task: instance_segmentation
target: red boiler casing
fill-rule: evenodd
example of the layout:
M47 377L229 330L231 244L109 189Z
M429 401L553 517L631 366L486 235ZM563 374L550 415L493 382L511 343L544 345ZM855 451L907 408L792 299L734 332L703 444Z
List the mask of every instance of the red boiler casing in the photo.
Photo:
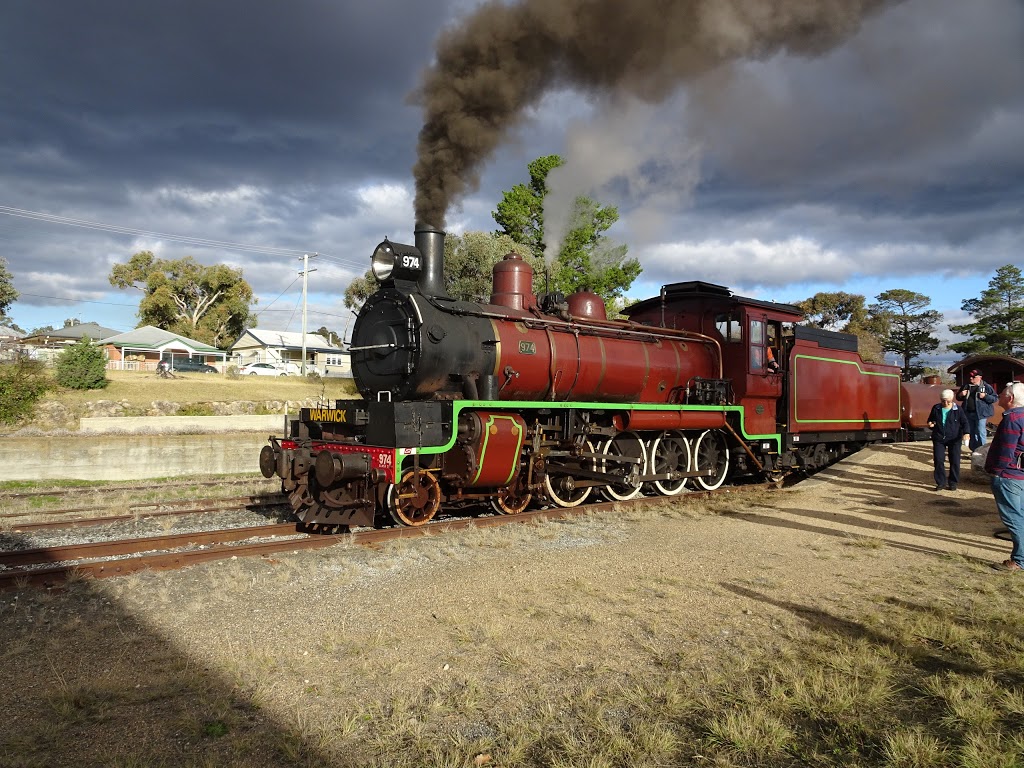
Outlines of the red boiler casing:
M492 320L495 337L498 341L495 371L501 390L501 399L564 401L626 402L658 404L682 401L681 391L696 377L718 378L718 363L708 345L697 341L658 336L655 328L649 333L640 331L625 337L622 329L584 321L536 327L524 321Z

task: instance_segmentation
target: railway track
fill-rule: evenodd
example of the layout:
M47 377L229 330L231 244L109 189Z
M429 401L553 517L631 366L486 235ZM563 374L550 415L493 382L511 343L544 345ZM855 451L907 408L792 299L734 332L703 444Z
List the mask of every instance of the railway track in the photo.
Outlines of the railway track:
M49 490L18 491L8 492L0 491L0 503L11 500L47 497L59 498L68 496L107 492L117 492L162 491L178 488L203 487L222 487L234 485L256 485L265 484L269 487L279 487L278 482L256 476L230 480L189 481L126 485L93 485L62 487Z
M233 511L243 509L251 511L268 510L287 506L287 498L279 493L258 496L250 495L232 497L129 504L123 514L88 517L71 517L82 513L95 512L107 508L96 506L58 509L41 511L2 513L0 519L11 521L5 530L15 533L85 527L137 520L144 518L177 517ZM18 522L18 518L29 516L48 516L56 519L39 522Z
M572 508L555 507L512 515L471 517L439 520L423 526L357 530L348 534L324 535L306 533L294 523L285 523L66 545L0 552L0 591L28 586L59 587L68 580L84 577L102 578L127 575L145 570L171 570L205 562L241 557L261 556L338 546L371 546L393 540L450 534L462 530L567 518L590 513L665 504L665 498L642 498L637 500L600 503ZM742 495L775 487L771 485L751 485L711 491L692 492L672 500L676 503L728 493Z

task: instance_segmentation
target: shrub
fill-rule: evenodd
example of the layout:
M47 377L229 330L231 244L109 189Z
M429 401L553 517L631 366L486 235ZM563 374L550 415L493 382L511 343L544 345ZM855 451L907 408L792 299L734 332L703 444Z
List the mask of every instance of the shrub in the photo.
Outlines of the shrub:
M70 346L58 356L56 364L56 380L59 385L71 389L87 390L105 388L109 382L106 376L106 359L102 348L92 343L88 337L84 337Z
M241 378L241 374L239 372L239 366L232 364L226 367L225 372L227 378L232 379L237 379Z
M0 364L0 422L12 424L32 416L36 402L52 386L52 382L46 374L42 363L24 358L19 358L13 362Z
M209 403L190 403L180 406L175 415L184 416L211 416L215 415L212 405Z

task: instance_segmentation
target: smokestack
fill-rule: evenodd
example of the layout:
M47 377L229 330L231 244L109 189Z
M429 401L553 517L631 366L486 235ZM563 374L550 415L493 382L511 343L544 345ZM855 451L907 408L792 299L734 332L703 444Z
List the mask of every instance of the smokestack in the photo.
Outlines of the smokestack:
M414 234L414 244L423 257L424 263L418 283L422 293L427 296L434 296L447 297L443 277L445 233L428 225L418 224Z
M484 3L457 26L447 29L437 41L435 63L427 70L414 99L425 108L414 172L416 183L415 218L443 227L449 205L478 187L480 166L533 106L554 86L567 86L598 94L630 94L651 103L660 103L686 82L730 61L768 57L780 51L809 56L821 54L849 39L868 15L899 0L594 0L522 0Z

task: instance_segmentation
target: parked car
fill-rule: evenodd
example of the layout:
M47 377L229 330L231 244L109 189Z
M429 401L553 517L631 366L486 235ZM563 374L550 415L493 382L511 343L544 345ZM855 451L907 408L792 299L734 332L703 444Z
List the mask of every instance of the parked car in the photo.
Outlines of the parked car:
M241 375L287 376L291 373L286 366L270 363L260 362L240 366L237 372Z
M218 369L211 365L187 358L175 358L171 363L171 368L173 372L180 373L189 373L193 372L206 373L219 373Z

